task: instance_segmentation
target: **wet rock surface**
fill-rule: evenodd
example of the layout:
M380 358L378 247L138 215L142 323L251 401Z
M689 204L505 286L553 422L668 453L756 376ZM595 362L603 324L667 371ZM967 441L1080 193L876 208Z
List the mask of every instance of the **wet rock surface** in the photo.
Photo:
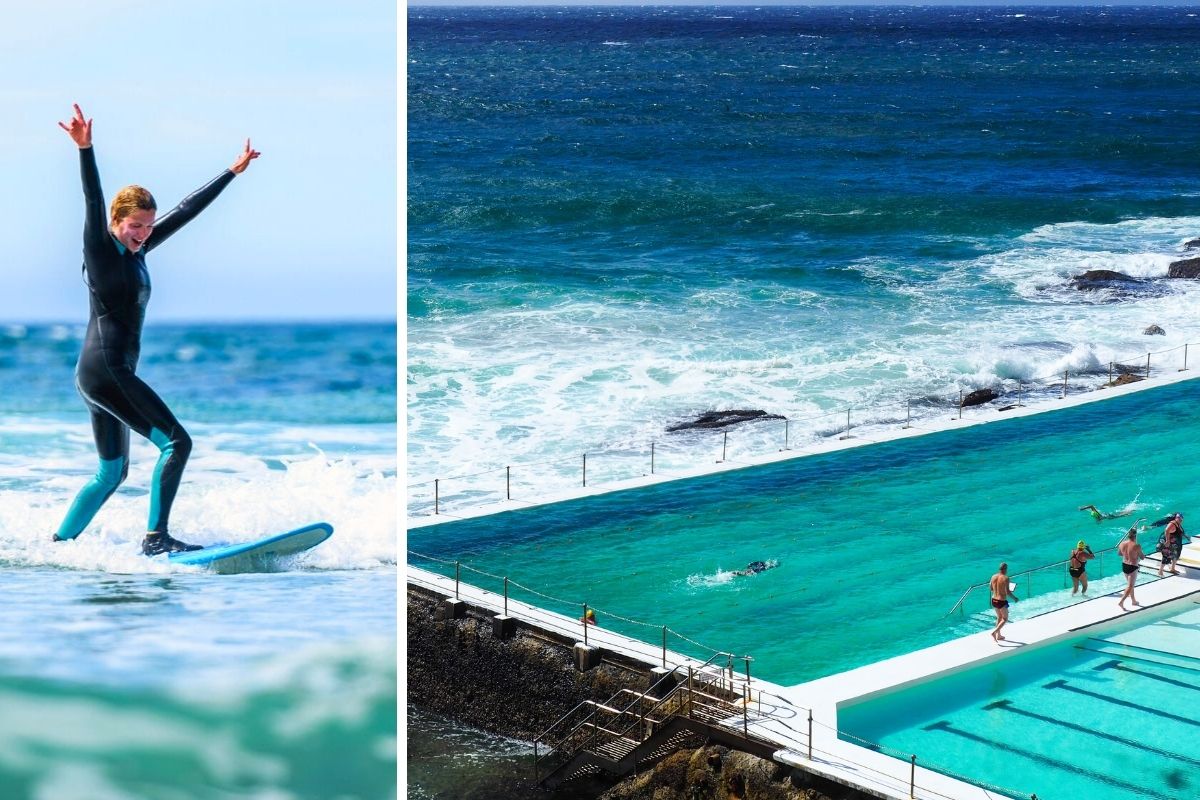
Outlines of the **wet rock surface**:
M666 430L670 432L698 429L717 429L752 420L781 420L785 417L760 410L726 410L706 412L690 420L668 426Z

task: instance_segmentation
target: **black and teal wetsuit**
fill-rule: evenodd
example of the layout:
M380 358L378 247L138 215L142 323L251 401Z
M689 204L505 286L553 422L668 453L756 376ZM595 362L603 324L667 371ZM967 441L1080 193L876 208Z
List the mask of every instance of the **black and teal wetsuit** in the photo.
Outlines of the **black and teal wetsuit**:
M86 209L83 239L83 272L90 296L90 315L85 339L76 370L76 384L89 409L100 465L96 474L77 495L56 536L61 540L77 537L128 474L130 428L154 443L162 452L152 475L148 531L166 533L172 504L191 448L191 438L160 397L136 375L143 322L151 287L144 254L156 248L208 206L236 176L228 169L155 221L153 231L138 253L131 252L110 233L94 150L90 147L79 150Z

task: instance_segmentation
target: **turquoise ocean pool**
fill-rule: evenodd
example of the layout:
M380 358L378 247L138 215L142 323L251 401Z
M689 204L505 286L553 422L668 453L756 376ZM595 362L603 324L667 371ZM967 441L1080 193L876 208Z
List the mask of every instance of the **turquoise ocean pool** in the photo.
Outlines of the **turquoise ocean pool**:
M511 586L510 596L577 617L583 602L596 609L602 625L657 644L664 624L672 631L671 648L707 657L706 648L753 656L756 675L782 684L799 683L948 640L991 624L986 613L947 614L966 588L987 579L1002 559L1014 572L1061 560L1081 537L1097 550L1117 544L1130 518L1098 523L1077 507L1090 502L1105 510L1130 509L1136 518L1196 507L1197 491L1185 444L1200 434L1200 411L1194 402L1200 385L1187 381L1089 404L967 428L488 516L410 529L408 563L452 576L456 560L464 566L463 580L500 592L502 576L543 596ZM1014 619L1069 601L1069 589L1046 593L1015 607ZM777 560L778 568L743 578L732 573L753 560Z

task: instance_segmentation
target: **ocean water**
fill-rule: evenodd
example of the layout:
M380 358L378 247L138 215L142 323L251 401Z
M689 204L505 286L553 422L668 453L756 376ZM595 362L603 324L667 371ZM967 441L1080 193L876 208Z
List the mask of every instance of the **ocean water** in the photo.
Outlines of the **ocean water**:
M1200 75L1193 53L1200 17L1191 8L719 8L408 8L407 493L412 513L431 512L434 478L449 508L502 498L509 465L515 495L528 498L577 485L583 452L597 480L645 473L650 442L658 442L659 469L698 467L720 452L721 442L665 432L668 425L710 408L757 408L789 417L791 442L835 431L852 407L856 425L890 420L947 410L964 390L1071 374L1072 385L1106 380L1108 364L1200 341L1195 322L1200 284L1165 280L1132 297L1075 291L1068 278L1089 268L1157 279L1200 232L1200 200L1191 169L1200 156L1200 116L1188 98ZM729 456L779 449L780 427L762 423L730 431ZM1150 323L1164 327L1166 336L1143 336Z
M325 519L336 528L332 540L261 573L221 576L139 555L148 509L148 487L158 449L133 437L129 478L76 541L56 544L50 540L72 498L97 467L88 417L74 387L73 370L85 327L79 323L44 325L8 323L0 331L0 477L0 554L5 608L0 639L0 796L15 798L342 798L383 799L396 797L396 523L395 328L392 324L234 325L147 326L139 374L164 397L193 437L194 447L172 514L172 534L202 544L231 543Z

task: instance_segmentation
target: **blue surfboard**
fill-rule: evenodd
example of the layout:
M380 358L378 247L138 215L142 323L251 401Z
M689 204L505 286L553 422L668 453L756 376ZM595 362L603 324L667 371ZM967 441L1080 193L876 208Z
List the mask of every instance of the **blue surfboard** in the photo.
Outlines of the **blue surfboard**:
M287 532L243 543L210 546L194 551L171 553L168 557L171 563L208 567L216 572L225 574L243 572L268 571L277 564L280 557L292 555L305 551L322 543L332 535L334 529L328 523L320 522Z

